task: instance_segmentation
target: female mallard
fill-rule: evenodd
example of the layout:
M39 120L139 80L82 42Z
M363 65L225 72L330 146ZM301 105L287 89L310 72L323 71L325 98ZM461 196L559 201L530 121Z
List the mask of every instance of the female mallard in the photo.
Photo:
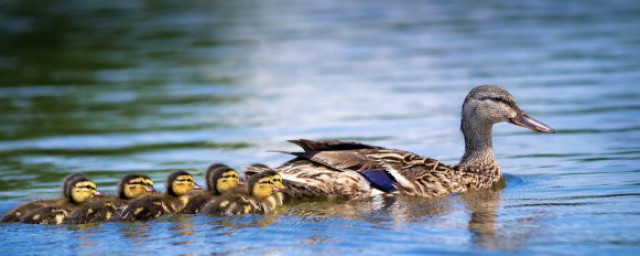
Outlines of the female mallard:
M189 196L189 201L186 206L182 209L181 213L186 214L197 214L203 206L209 201L223 194L236 188L239 182L239 175L237 172L226 165L222 164L213 164L206 170L205 177L207 187L207 191L194 191Z
M86 203L74 210L67 219L66 223L71 224L84 224L102 222L111 220L111 218L117 215L118 210L126 205L129 201L151 193L155 191L153 182L147 175L137 174L128 174L121 179L118 186L118 192L117 196L110 195L99 198Z
M201 188L195 183L192 175L185 171L178 170L171 173L168 177L166 183L166 190L165 194L154 194L141 197L132 201L126 205L119 219L131 221L140 220L148 220L160 217L165 214L173 214L178 213L185 207L189 200L188 195L192 190L200 190Z
M68 176L64 179L63 186L63 197L58 199L40 200L35 201L22 205L11 211L3 217L3 222L19 222L35 224L60 224L64 222L71 211L72 211L95 196L100 194L96 189L96 185L86 175L77 173Z
M276 169L283 177L287 195L294 197L316 197L354 199L370 197L374 191L430 197L462 192L468 189L488 189L501 178L501 171L492 149L492 126L497 123L507 122L543 133L554 133L552 128L530 117L518 107L512 95L498 86L483 85L472 89L467 96L462 106L461 128L465 141L465 152L460 162L456 165L450 166L433 159L408 152L351 142L298 140L290 141L301 147L305 152L284 152L297 156Z
M281 180L280 176L275 170L266 170L250 176L246 188L243 187L225 194L209 202L202 208L201 212L206 214L219 215L224 215L228 216L233 215L257 213L267 213L277 207L278 203L273 195L274 192L279 192L283 187L281 183L274 182L274 180Z

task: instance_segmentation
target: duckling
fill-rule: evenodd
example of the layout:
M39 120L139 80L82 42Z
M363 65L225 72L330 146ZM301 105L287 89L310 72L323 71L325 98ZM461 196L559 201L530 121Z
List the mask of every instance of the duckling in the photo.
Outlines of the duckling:
M214 199L214 198L234 189L237 188L239 181L239 175L237 172L226 165L222 164L212 164L207 170L205 176L207 188L207 191L193 191L189 196L189 201L181 212L184 214L195 214L199 212L201 207L209 201Z
M103 221L108 221L117 215L118 209L124 207L129 201L156 191L153 187L154 183L147 175L137 174L128 174L121 179L118 186L118 196L111 195L98 198L84 204L70 214L66 222L68 224L82 224L95 223Z
M102 195L96 190L96 184L83 174L79 174L77 175L72 175L65 179L63 192L64 198L45 203L44 206L24 214L20 218L20 222L34 224L62 224L70 213L84 203L96 196Z
M274 177L279 179L279 174L272 170L267 170L250 176L247 185L245 189L240 188L219 197L209 202L202 208L201 212L208 214L219 215L234 215L256 213L265 213L278 206L278 202L272 196L274 192L278 192L282 189L274 184Z
M82 177L87 177L83 174L78 173L69 175L63 179L63 184L62 189L64 194L65 194L64 198L50 199L41 199L32 201L21 205L15 208L4 215L1 221L4 222L19 222L21 217L39 209L49 206L56 205L65 200L67 197L66 193L68 184L73 180Z
M284 195L282 191L278 191L273 193L270 197L265 200L263 204L263 209L265 213L270 212L284 203ZM260 163L256 163L246 167L245 174L247 181L251 175L257 174L261 172L270 171L274 170L265 165ZM279 188L279 190L285 190L285 186L283 184L283 178L279 175L270 176L273 183L275 187Z
M195 183L192 175L185 171L179 170L171 173L168 177L166 183L166 187L167 191L163 194L154 194L141 197L130 202L123 210L120 219L129 221L142 220L148 220L160 217L165 214L172 214L179 213L187 204L189 200L188 194L193 190L201 190L200 186Z

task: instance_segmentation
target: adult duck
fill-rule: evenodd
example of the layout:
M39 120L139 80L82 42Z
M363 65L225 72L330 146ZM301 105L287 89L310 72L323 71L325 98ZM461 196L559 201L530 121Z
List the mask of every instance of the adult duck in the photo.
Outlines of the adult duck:
M555 133L552 128L530 117L519 107L511 94L498 86L484 85L473 88L467 95L462 106L461 128L465 142L465 152L458 165L447 165L439 161L409 152L358 143L331 140L326 141L296 140L289 141L301 147L305 152L284 152L297 157L276 168L283 178L287 196L295 198L329 198L356 199L369 197L377 192L433 197L463 192L469 189L487 189L500 180L501 170L492 148L492 128L495 123L507 122L542 133Z

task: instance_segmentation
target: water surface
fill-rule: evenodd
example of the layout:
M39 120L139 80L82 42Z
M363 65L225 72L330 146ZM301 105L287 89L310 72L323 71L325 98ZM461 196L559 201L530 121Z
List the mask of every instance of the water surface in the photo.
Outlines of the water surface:
M204 169L213 162L223 162L239 169L256 161L275 166L289 158L266 149L296 149L286 139L346 139L417 152L452 164L458 161L464 147L459 128L460 107L467 92L478 84L499 84L511 92L525 111L555 128L557 134L545 135L502 123L494 128L494 148L504 172L504 184L491 191L429 199L405 197L376 197L369 201L351 202L302 201L292 203L273 215L218 218L203 216L169 216L145 223L111 223L89 226L52 226L0 224L0 250L8 254L36 253L59 254L246 254L329 254L348 253L371 254L507 253L524 254L637 254L640 248L640 86L640 14L640 5L632 1L584 1L569 3L553 1L428 3L413 1L331 1L314 2L290 1L160 2L128 1L91 2L70 0L45 3L2 1L0 8L0 214L27 200L58 195L61 178L72 172L87 172L105 192L113 192L118 178L129 172L146 172L160 185L169 171L180 167L192 171L202 183Z

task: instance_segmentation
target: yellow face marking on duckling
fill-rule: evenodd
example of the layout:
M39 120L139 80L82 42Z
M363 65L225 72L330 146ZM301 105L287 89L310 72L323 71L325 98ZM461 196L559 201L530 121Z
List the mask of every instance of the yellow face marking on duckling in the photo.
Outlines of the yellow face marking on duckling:
M274 187L271 177L266 177L259 179L253 187L252 190L252 195L256 197L261 200L272 195Z
M194 181L192 176L190 175L181 175L176 178L172 183L172 189L175 194L180 196L181 195L185 195L192 191L194 187Z
M96 193L96 186L94 182L90 181L84 181L75 184L71 192L71 197L75 203L82 203L93 197Z
M224 172L216 182L216 190L221 194L225 193L231 190L236 188L238 186L239 178L239 174L234 170Z
M277 174L270 177L272 181L274 186L278 188L283 189L285 188L282 182L284 182L283 181L280 175Z
M129 199L133 199L152 192L153 188L153 181L150 180L142 177L138 178L136 178L128 181L124 188L124 193L125 197Z

